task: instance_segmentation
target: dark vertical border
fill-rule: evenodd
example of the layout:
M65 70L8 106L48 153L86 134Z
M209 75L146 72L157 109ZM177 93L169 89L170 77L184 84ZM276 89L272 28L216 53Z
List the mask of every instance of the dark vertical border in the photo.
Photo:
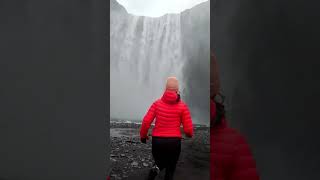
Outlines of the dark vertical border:
M58 0L54 1L44 0L40 1L28 0L24 1L6 0L0 2L0 87L0 179L13 180L51 180L64 179L73 180L104 179L109 165L107 161L108 157L109 129L109 46L109 27L108 23L109 1L102 0L92 1L66 1Z
M110 174L111 169L110 164L111 141L110 136L110 2L109 0L107 1L106 16L106 31L105 35L106 51L104 52L107 52L106 56L106 66L105 64L106 69L106 73L105 78L106 78L105 82L106 88L106 110L105 108L106 116L106 129L105 133L106 141L106 160L105 158L106 164L106 176L108 177Z

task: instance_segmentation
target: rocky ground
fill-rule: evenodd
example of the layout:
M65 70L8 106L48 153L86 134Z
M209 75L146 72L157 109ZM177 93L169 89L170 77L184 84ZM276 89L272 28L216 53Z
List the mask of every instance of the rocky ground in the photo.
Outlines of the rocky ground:
M146 145L140 142L139 133L140 124L131 123L111 123L110 136L111 134L111 151L110 155L111 165L111 180L139 180L139 179L143 180L147 175L149 170L153 164L153 160L151 152L151 136ZM210 150L209 143L209 129L206 127L195 128L195 136L192 138L182 138L182 148L180 157L175 175L175 179L180 180L196 179L209 179L209 166L210 158L209 154ZM159 175L158 179L163 179L164 171Z

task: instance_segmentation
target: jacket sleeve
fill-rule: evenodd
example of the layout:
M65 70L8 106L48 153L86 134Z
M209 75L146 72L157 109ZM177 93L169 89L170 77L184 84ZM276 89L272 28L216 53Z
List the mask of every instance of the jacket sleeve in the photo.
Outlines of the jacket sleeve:
M193 135L193 125L191 115L189 109L187 105L185 105L185 106L182 113L182 123L184 131L184 133L185 133L187 137L192 137Z
M143 119L140 131L140 138L148 138L147 134L152 122L153 122L153 121L155 117L156 105L155 101L150 107L147 112Z
M233 161L232 172L229 174L231 175L230 180L259 180L259 178L256 167L255 161L252 154L249 146L245 139L242 135L239 135L237 139L236 144L235 152L233 157Z

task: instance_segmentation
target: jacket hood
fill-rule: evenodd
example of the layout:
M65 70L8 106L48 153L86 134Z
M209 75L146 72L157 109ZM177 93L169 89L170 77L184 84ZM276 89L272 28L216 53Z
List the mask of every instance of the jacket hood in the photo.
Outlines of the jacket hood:
M178 103L177 98L178 100L178 95L176 91L168 90L166 90L163 94L161 98L162 101L168 104L173 104Z

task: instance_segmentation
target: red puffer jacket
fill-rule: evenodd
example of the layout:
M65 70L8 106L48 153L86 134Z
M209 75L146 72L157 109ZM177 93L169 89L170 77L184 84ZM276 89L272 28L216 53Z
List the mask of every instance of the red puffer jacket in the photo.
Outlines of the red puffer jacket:
M218 125L211 127L210 131L211 135L210 142L211 146L211 150L210 154L211 158L211 167L210 174L211 180L259 180L254 159L251 153L249 146L246 141L244 137L235 130L228 127L224 118ZM216 112L215 103L211 99L210 105L211 119L215 118Z
M152 122L156 117L155 125L152 132L152 136L159 137L182 137L180 130L180 126L182 123L185 134L189 137L193 137L193 126L191 116L188 108L186 104L181 100L177 100L178 96L176 92L166 90L162 97L153 103L147 112L148 113L144 116L140 131L140 138L148 138L147 134Z

